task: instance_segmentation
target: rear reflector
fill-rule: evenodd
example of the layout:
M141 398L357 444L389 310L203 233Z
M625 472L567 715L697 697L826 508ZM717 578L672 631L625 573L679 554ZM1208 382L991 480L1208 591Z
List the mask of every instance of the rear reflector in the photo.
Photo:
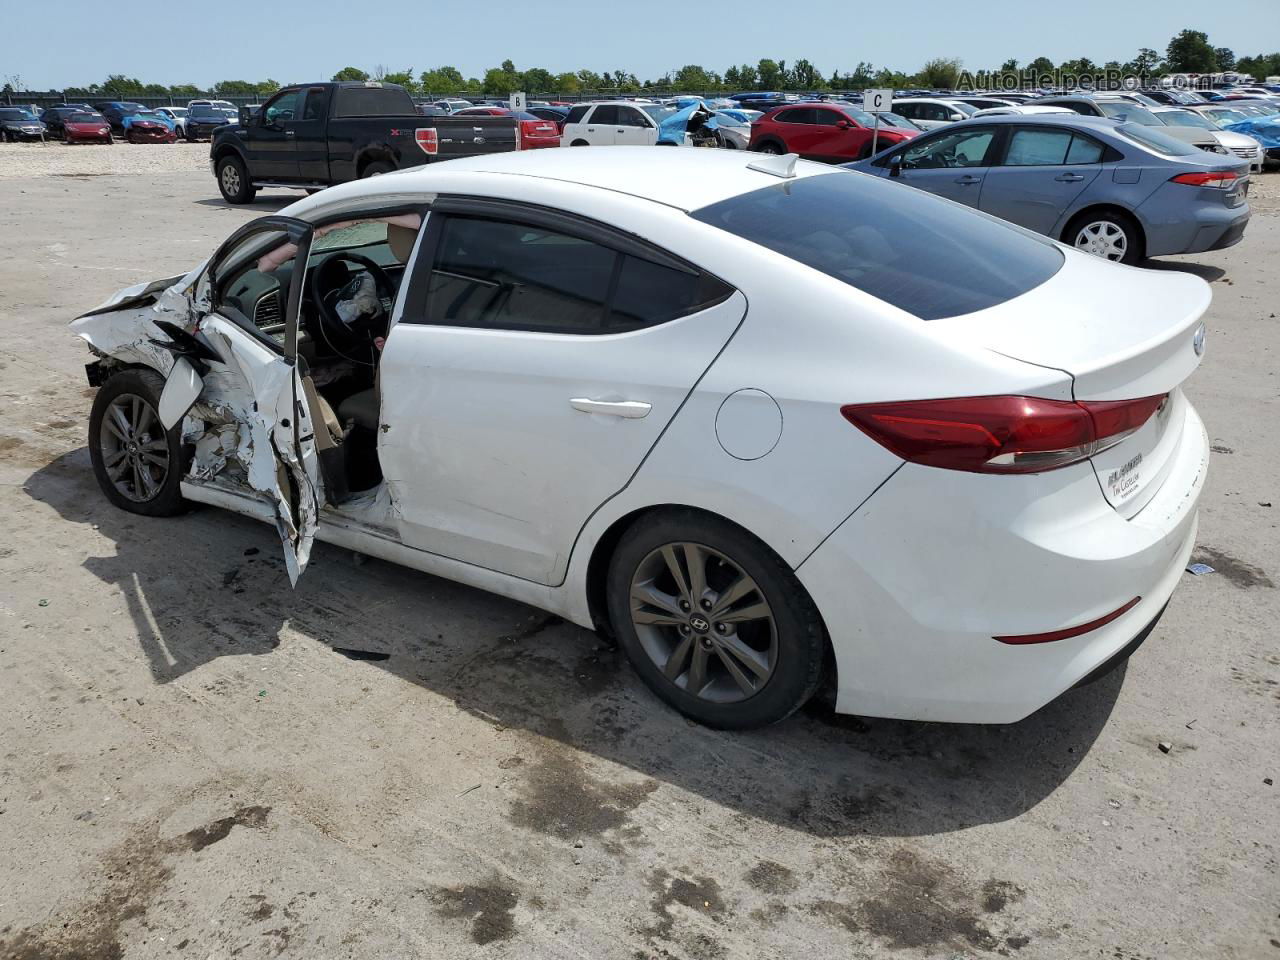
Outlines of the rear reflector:
M415 140L419 147L428 155L437 155L439 146L438 139L438 134L436 128L420 128L415 130Z
M981 473L1030 474L1063 467L1086 459L1117 444L1143 425L1166 400L1167 394L1134 400L1101 402L1062 401L1020 396L975 397L842 406L840 411L847 420L902 459L927 466Z
M1216 172L1199 172L1182 174L1171 178L1171 182L1200 187L1206 187L1226 189L1234 185L1238 178L1237 173L1230 171L1220 171Z
M1024 635L996 636L993 639L1006 644L1021 645L1051 642L1072 638L1097 630L1117 619L1138 604L1142 597L1135 597L1116 610L1100 618L1080 625L1046 633Z

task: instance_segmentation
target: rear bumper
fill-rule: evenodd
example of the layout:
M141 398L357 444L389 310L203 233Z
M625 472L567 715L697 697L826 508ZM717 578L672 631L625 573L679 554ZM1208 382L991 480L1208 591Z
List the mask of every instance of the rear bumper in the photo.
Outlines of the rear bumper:
M1146 254L1151 257L1204 252L1232 245L1242 238L1250 216L1250 209L1247 202L1235 207L1228 207L1222 201L1220 192L1206 187L1199 191L1201 197L1196 196L1197 189L1178 184L1166 183L1135 211L1142 223L1146 237Z
M1175 461L1159 492L1134 518L1126 520L1104 501L1089 463L1034 477L991 477L906 465L798 568L797 575L817 604L831 637L838 671L837 710L848 713L930 721L1004 723L1022 719L1109 662L1155 620L1176 587L1195 543L1198 500L1207 470L1208 439L1200 420L1188 403ZM1093 632L1055 642L1013 646L992 637L1040 633L1092 622L1136 598L1142 599L1124 614Z

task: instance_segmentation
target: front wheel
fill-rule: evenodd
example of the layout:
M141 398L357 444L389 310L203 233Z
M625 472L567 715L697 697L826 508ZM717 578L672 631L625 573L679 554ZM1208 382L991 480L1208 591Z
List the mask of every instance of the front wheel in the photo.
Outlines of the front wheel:
M1140 228L1133 218L1120 211L1103 211L1085 212L1071 221L1063 233L1063 241L1072 245L1078 250L1116 262L1133 265L1141 261L1144 255L1144 246Z
M661 699L702 724L729 729L760 727L785 719L812 697L821 679L826 640L818 611L790 569L771 549L748 533L722 519L690 510L673 510L643 517L625 534L610 562L607 584L609 616L625 652L642 679Z
M221 194L228 203L243 204L251 202L257 192L250 181L246 168L238 156L231 154L220 159L217 164L217 180Z
M397 169L393 164L387 161L373 161L364 168L361 174L362 178L377 176L392 172Z
M756 148L756 152L773 155L781 155L785 152L780 145L774 142L764 142Z
M181 512L185 505L179 489L183 467L180 423L168 432L162 427L157 410L165 381L153 370L127 369L110 378L97 392L90 415L88 445L94 474L103 492L114 505L130 512L150 516L167 516Z

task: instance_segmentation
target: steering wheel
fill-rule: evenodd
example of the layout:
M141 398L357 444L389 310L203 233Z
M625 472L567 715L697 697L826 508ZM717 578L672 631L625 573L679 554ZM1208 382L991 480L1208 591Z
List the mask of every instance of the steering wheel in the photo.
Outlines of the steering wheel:
M373 316L357 318L350 326L342 320L336 309L337 302L350 294L350 289L360 276L349 276L341 282L333 283L329 278L339 264L346 262L363 267L373 279L380 300L394 300L396 291L388 275L375 261L361 254L338 251L324 258L309 272L308 283L312 300L315 304L322 341L338 352L370 343L376 335L384 335L388 316L382 308ZM375 329L380 320L382 329Z

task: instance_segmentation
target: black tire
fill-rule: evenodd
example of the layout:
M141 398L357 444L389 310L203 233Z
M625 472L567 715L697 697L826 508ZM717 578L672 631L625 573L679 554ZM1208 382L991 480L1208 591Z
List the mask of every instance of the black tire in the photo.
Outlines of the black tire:
M571 142L571 147L585 147L590 145L587 141L579 139Z
M180 493L180 481L187 465L181 442L181 423L168 431L163 430L156 412L164 385L164 379L153 370L129 368L111 377L97 391L90 415L88 445L94 474L104 494L115 506L130 512L147 516L169 516L182 512L186 505ZM142 427L125 437L103 424L118 399L122 408L134 406L131 397L150 407L149 415L135 418ZM162 473L153 460L143 460L151 443L153 459L163 455L168 462ZM125 465L117 478L113 478L108 465L113 459ZM143 469L155 487L150 489L141 478ZM140 471L135 471L129 466L136 456ZM124 460L117 458L123 450Z
M393 163L383 160L378 160L372 162L365 166L360 176L364 178L380 175L392 172L398 168Z
M826 646L825 632L817 609L791 570L771 549L752 535L719 517L688 509L673 509L645 515L624 533L610 561L606 585L609 616L620 643L642 680L664 701L701 724L724 729L746 729L777 723L804 705L813 695L821 682ZM643 641L633 617L632 585L651 586L666 594L663 577L670 568L662 557L663 547L675 544L686 578L690 567L684 545L694 546L708 561L702 566L709 606L689 611L687 625L644 626L646 637ZM728 604L729 610L742 610L741 603L757 608L762 599L772 618L764 632L738 635L738 627L765 626L762 622L716 623L713 600L726 594L735 574L750 578L754 589ZM730 642L747 643L768 669L767 677L748 677L755 687L748 694L727 667L731 660L745 677L744 660L729 657L723 644ZM678 650L687 640L687 669L670 681L652 652L666 643L669 654L664 665L680 667ZM688 690L699 645L705 651L702 696ZM717 637L723 626L732 637ZM645 579L651 569L659 571L652 579Z
M762 143L756 148L756 152L773 155L783 155L785 151L784 147L776 142L772 141L767 141Z
M221 194L228 203L237 204L246 204L252 202L256 194L256 189L252 184L243 161L235 154L229 154L218 160L216 166L216 177Z
M1116 210L1086 210L1074 217L1064 229L1061 238L1063 242L1082 252L1094 252L1088 248L1080 245L1077 241L1080 231L1093 224L1109 224L1123 232L1125 240L1124 252L1117 262L1133 266L1145 259L1145 239L1140 226L1134 218L1124 212Z

